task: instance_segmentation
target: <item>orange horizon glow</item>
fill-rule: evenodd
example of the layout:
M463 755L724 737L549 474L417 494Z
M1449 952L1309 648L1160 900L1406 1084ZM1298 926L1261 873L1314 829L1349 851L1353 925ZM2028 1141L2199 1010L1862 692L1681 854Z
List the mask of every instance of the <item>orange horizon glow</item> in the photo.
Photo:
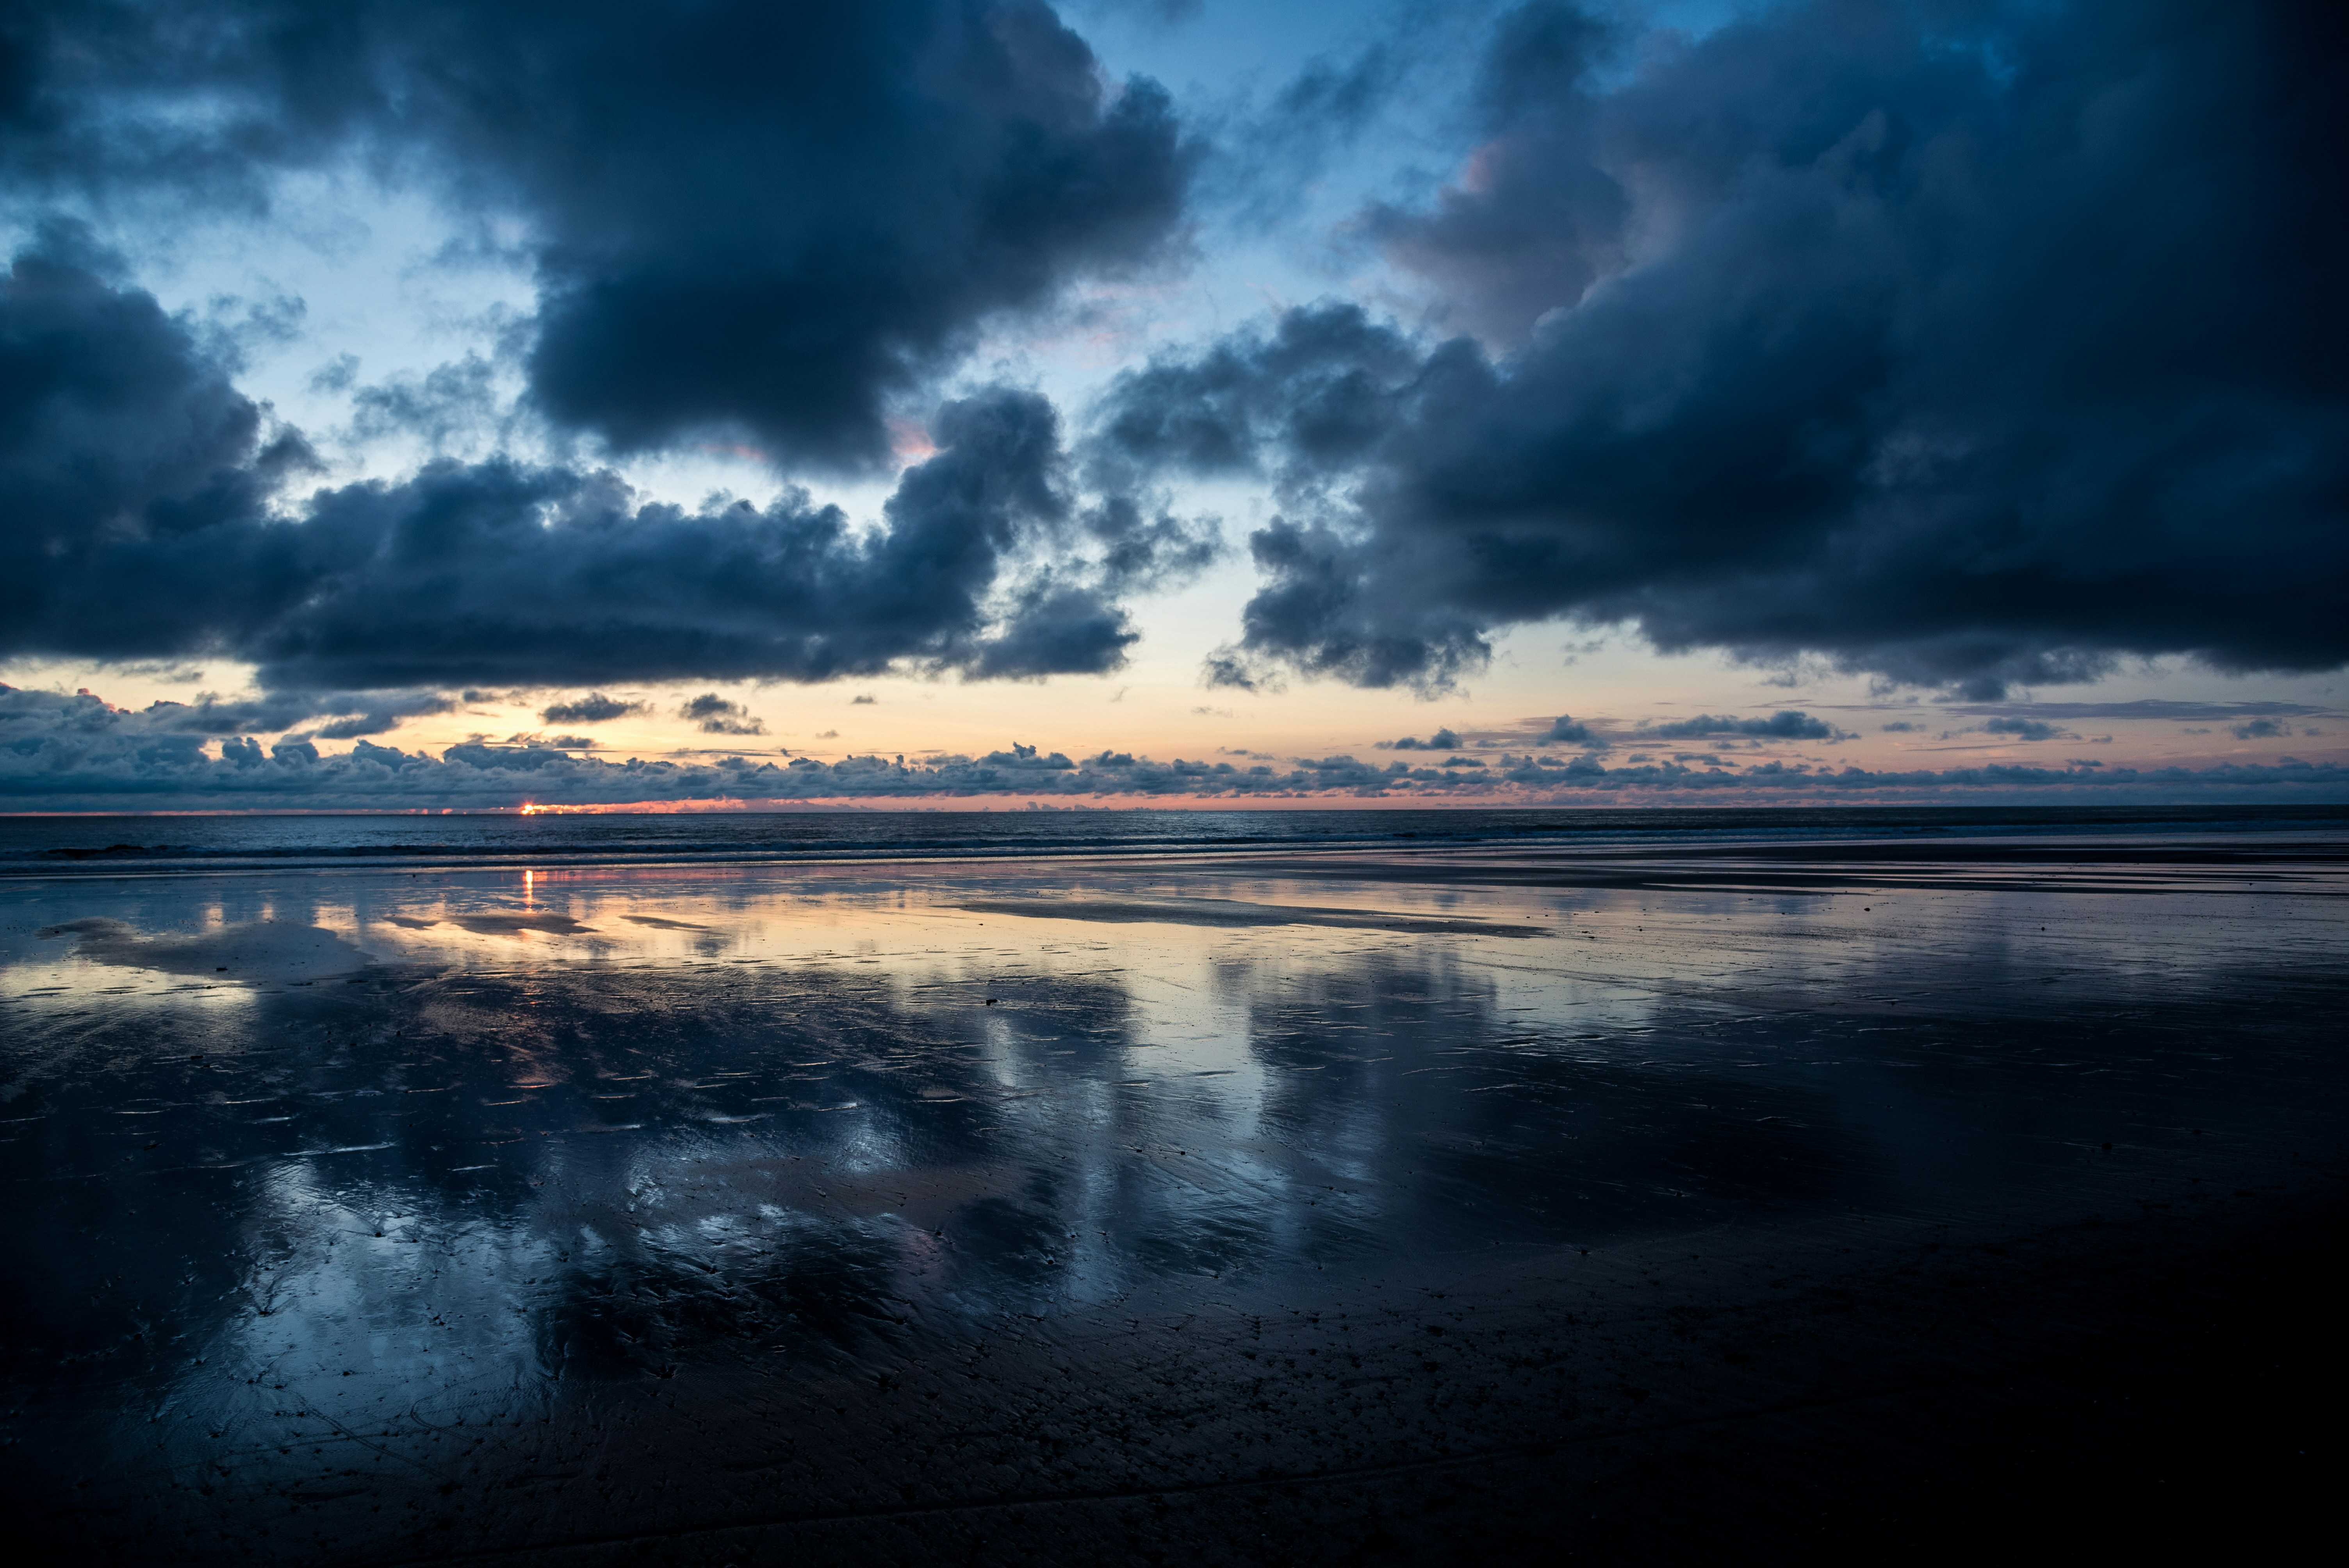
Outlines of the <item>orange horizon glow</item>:
M1526 810L1619 810L1756 809L1807 810L1871 806L1916 808L2048 804L2052 797L2092 802L2109 798L2096 789L2050 783L2009 791L1980 789L1926 792L1859 789L1797 798L1764 789L1678 792L1661 789L1583 797L1499 790L1475 797L1359 796L1338 792L1276 797L1106 796L1072 799L1025 795L959 796L943 799L876 797L693 799L436 807L105 810L0 811L5 819L374 816L478 816L757 814L1027 814L1032 812L1279 812L1317 810L1451 811ZM2333 804L2330 801L2288 798L2266 801L2216 798L2203 801L2113 799L2113 805Z

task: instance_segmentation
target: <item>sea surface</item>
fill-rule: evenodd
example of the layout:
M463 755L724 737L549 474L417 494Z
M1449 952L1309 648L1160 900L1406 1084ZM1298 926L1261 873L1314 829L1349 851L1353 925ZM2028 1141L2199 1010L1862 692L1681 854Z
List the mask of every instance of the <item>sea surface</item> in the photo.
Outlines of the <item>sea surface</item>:
M490 813L336 815L0 816L0 876L123 867L144 871L265 865L394 862L478 864L1118 857L1393 847L1608 846L2000 836L2233 834L2349 826L2349 806L1758 808L1754 809L1200 810L856 811L755 813Z

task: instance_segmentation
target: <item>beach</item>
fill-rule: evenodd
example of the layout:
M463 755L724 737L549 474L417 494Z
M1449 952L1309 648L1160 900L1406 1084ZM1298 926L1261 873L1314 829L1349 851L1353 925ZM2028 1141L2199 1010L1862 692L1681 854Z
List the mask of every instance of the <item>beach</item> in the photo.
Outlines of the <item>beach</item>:
M2335 1535L2344 1386L2335 1274L2349 1224L2349 311L2343 308L2349 7L2253 2L895 0L874 5L186 0L12 5L0 36L0 1542L36 1565L1151 1568L2294 1559Z
M2035 1527L2059 1542L2282 1541L2313 1518L2339 1459L2328 1274L2341 1233L2349 823L2242 813L2220 824L2048 820L1671 836L1371 833L1228 843L809 855L410 845L371 856L148 853L106 830L28 829L0 936L0 1166L10 1197L1 1431L11 1517L47 1551L119 1562L1336 1562L1541 1553L1611 1562L1878 1552Z

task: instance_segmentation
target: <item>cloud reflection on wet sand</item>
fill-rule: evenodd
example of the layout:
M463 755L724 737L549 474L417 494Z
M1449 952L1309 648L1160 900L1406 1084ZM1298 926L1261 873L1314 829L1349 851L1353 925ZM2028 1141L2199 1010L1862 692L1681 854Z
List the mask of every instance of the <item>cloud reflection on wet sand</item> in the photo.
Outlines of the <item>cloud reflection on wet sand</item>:
M2106 1205L2120 1166L2157 1166L2209 1136L2253 1150L2333 1134L2299 1087L2331 1069L2294 1019L2328 1003L2340 922L2330 902L2194 895L1526 888L1319 881L1192 868L1053 881L1032 866L989 873L717 869L140 879L32 889L5 943L10 1037L1 1159L20 1201L9 1306L14 1426L53 1479L86 1471L117 1500L178 1486L201 1516L294 1488L336 1532L429 1476L548 1488L574 1496L579 1423L769 1398L865 1421L899 1391L1004 1341L1074 1344L1106 1326L1340 1303L1698 1234L1719 1245L1860 1213L1904 1223ZM342 960L206 975L180 958L254 937ZM984 1490L984 1475L948 1468L923 1483ZM773 1440L803 1445L816 1429L781 1414ZM1181 919L1210 896L1246 923ZM588 1511L615 1528L638 1506L604 1499ZM678 1436L694 1466L740 1460Z

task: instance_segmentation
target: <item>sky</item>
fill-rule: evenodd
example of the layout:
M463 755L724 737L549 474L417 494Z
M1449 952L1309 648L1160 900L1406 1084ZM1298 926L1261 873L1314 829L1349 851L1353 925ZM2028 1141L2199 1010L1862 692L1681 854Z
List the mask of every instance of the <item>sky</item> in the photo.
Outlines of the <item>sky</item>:
M1238 5L1217 0L877 0L863 5L52 0L0 17L0 810L424 810L574 806L1589 804L2349 799L2349 339L2336 149L2349 143L2349 27L2336 7L2205 2Z

